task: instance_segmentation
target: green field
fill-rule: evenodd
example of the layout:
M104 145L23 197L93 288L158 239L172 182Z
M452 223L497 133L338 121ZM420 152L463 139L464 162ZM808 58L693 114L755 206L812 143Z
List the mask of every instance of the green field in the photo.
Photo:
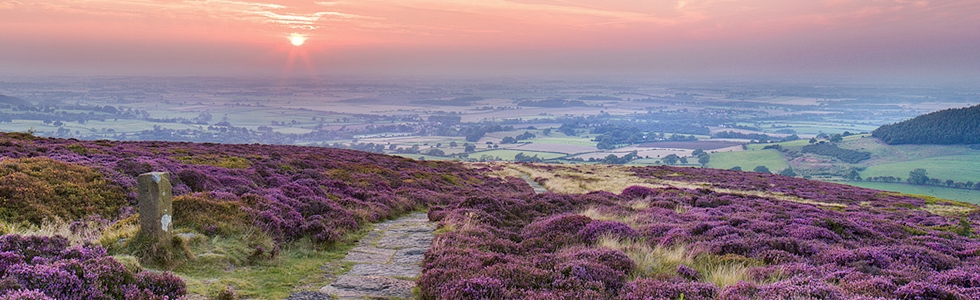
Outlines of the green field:
M518 153L524 153L524 155L531 156L537 155L539 157L543 159L550 159L567 156L564 154L559 153L543 152L530 151L514 150L490 150L488 151L482 151L469 154L469 157L477 159L484 155L488 155L494 157L498 157L504 160L512 161Z
M980 204L980 191L976 190L957 189L933 186L922 186L899 183L863 182L839 182L846 184L861 187L881 190L898 192L908 194L928 195L946 199L960 201L975 204Z
M446 157L434 156L418 154L391 154L391 155L403 157L418 160L432 160L437 161L458 160L455 158L450 158Z
M980 154L933 157L902 162L890 163L872 166L860 173L863 178L882 176L893 176L903 178L907 178L910 171L919 168L925 169L929 178L936 178L943 181L950 179L959 182L980 182Z
M590 146L595 146L596 142L586 138L573 136L566 136L560 133L552 132L550 136L545 137L539 134L536 138L529 140L530 142L540 144L558 144L567 145Z
M710 155L710 161L707 167L721 169L729 169L736 166L740 166L744 171L751 171L757 166L764 166L776 173L789 167L784 157L777 150L767 149L769 150L727 152L715 153Z
M802 139L798 140L778 143L775 143L784 147L802 147L808 145L808 139ZM765 146L769 146L774 144L748 144L746 146L748 150L762 150Z

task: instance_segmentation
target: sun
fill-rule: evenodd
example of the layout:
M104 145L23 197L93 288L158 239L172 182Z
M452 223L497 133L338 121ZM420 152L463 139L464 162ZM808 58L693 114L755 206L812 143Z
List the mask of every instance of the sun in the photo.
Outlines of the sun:
M307 38L304 35L296 33L292 33L288 38L290 42L293 46L300 46L304 44Z

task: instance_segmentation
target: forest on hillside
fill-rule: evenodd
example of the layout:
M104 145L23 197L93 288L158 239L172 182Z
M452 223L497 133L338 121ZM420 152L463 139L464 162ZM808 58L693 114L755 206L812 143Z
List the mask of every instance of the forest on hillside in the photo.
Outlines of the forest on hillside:
M890 145L907 144L939 144L943 145L960 144L980 144L980 105L964 108L943 110L919 116L912 119L888 125L884 125L873 131L872 135Z

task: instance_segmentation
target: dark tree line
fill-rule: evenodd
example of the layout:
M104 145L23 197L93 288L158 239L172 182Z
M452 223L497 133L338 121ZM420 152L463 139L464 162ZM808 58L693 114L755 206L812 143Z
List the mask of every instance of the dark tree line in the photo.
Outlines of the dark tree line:
M788 137L782 138L771 136L765 134L753 133L744 133L733 131L722 131L714 134L713 137L718 138L725 138L744 139L757 140L761 143L773 142L792 141L800 138L794 134Z
M870 159L872 153L840 148L833 144L829 143L821 143L808 145L802 148L802 153L810 153L819 155L830 156L847 163L857 163L864 160Z
M980 105L958 109L949 109L922 115L912 119L893 124L882 126L872 132L872 136L880 139L884 142L891 145L902 144L980 144Z

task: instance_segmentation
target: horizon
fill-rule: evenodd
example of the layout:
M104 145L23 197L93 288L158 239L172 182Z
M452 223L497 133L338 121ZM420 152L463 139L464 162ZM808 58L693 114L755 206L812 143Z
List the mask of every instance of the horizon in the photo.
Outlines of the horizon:
M896 83L957 84L980 80L980 33L970 29L980 27L979 5L970 1L878 1L871 3L843 0L784 3L767 1L656 1L651 3L532 0L505 0L468 3L440 0L391 3L386 1L211 1L79 2L57 1L13 1L0 4L0 38L7 45L0 50L1 73L7 76L246 76L290 78L298 77L361 76L529 77L656 78L667 80L793 80Z

